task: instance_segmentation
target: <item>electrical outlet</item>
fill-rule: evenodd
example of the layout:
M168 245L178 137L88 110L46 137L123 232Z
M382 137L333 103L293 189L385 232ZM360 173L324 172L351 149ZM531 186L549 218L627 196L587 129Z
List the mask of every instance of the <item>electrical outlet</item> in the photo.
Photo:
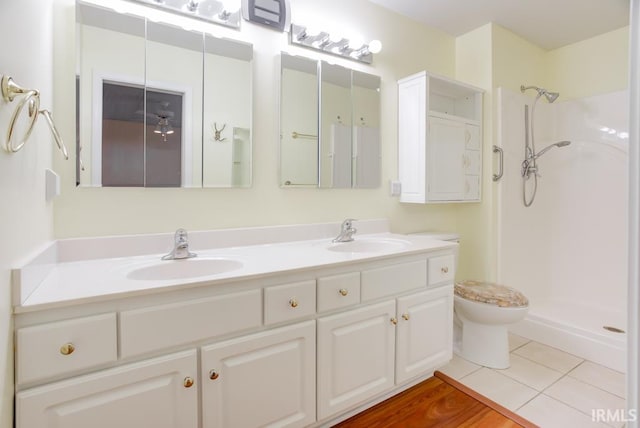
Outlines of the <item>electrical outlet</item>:
M390 180L390 195L393 196L400 196L401 192L401 182L399 181Z

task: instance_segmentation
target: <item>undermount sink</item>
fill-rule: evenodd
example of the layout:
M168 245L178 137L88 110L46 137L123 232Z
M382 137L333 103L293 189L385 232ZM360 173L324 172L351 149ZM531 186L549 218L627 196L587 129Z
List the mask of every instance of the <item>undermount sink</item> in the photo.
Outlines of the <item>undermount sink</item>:
M412 244L408 241L397 239L373 238L357 239L357 237L354 241L339 243L334 243L327 247L328 250L338 252L364 253L371 252L383 252L403 250Z
M159 261L129 271L126 276L128 279L137 280L162 280L185 279L220 274L236 270L243 267L243 263L237 260L218 258L190 258L190 259Z

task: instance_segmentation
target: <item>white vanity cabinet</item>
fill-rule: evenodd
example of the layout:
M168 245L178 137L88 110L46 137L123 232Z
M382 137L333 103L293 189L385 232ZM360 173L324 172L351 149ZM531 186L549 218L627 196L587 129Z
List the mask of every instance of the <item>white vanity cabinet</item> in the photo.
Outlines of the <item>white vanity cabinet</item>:
M388 298L384 301L337 314L318 318L318 419L328 418L422 375L428 374L451 359L452 353L453 307L453 287L454 257L448 255L435 258L436 263L429 267L426 259L403 262L361 272L362 299ZM439 275L427 279L428 270L434 271L437 265ZM435 284L440 284L433 288L427 288Z
M149 290L87 302L79 299L62 306L17 311L15 320L16 352L16 428L207 428L310 427L330 425L354 410L365 408L432 375L433 371L451 358L452 344L453 284L456 256L455 245L413 238L419 244L403 253L347 258L340 255L332 262L298 269L276 270L263 274L188 285L182 283L165 292Z
M395 318L395 302L392 300L318 319L318 368L317 372L318 392L318 418L322 419L338 413L390 389L394 385L395 331L391 320Z
M281 427L303 427L315 422L315 362L316 350L315 321L312 320L203 347L201 364L203 428L250 427L276 426Z
M453 332L453 288L450 284L436 288L424 291L397 299L396 359L395 382L400 384L447 362L452 358Z
M16 408L17 428L115 428L198 428L198 409L197 358L195 349L182 352L81 376L19 392L16 396Z
M402 185L401 190L400 201L412 203L466 202L480 201L481 197L480 191L482 162L482 90L463 83L422 72L402 79L398 83L398 121L399 179Z

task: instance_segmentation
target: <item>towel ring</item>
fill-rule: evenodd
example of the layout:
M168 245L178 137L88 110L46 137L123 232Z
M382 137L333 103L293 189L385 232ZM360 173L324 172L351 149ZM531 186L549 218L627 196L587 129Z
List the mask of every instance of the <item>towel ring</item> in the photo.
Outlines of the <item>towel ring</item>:
M69 158L67 149L53 121L51 113L47 110L40 110L40 94L38 90L32 89L25 89L16 84L10 76L2 76L0 83L0 87L3 99L7 102L13 102L18 95L25 95L19 102L10 119L5 146L5 150L10 153L14 153L20 150L27 142L35 126L37 119L40 114L44 117L51 131L57 146L62 152L65 159ZM29 118L26 131L18 143L14 143L16 125L19 117L24 109L26 105Z

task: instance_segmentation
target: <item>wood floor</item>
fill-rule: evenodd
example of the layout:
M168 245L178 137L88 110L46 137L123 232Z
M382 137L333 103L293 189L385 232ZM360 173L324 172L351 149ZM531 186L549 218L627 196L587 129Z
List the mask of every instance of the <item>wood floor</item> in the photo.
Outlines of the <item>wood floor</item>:
M439 427L467 427L504 428L521 427L530 428L536 426L503 407L480 395L440 372L436 372L435 376L335 426L334 428L384 428L389 427L412 428Z

